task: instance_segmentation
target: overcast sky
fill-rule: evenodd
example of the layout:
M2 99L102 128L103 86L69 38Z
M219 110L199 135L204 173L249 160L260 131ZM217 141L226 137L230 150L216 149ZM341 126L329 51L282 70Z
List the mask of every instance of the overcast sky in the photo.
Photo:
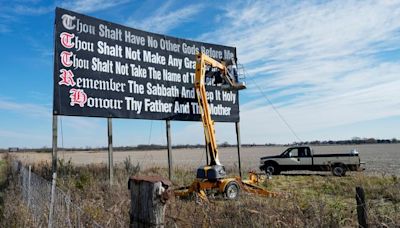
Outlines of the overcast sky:
M400 1L224 1L217 4L213 1L159 1L95 0L50 1L32 0L0 1L0 38L1 48L0 67L0 148L15 147L34 147L51 146L51 134L53 78L53 31L55 6L60 7L116 23L152 32L201 41L237 47L239 61L245 68L248 89L240 92L242 143L290 143L295 141L348 139L353 137L400 138ZM107 146L106 118L60 117L59 122L59 145L67 147ZM166 144L165 121L133 120L115 119L114 124L114 145L127 146L152 143ZM172 122L172 144L195 144L205 142L200 122ZM234 143L236 139L234 123L217 123L216 131L218 143L227 142ZM272 107L269 100L292 128L298 139L290 130Z

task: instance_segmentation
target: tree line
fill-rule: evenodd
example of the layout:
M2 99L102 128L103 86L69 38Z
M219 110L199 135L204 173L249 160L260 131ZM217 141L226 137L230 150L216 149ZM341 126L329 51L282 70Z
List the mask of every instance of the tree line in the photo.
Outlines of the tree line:
M295 142L288 144L277 144L273 143L257 144L256 143L248 144L249 143L242 144L242 147L270 146L282 146L305 145L339 145L362 144L385 144L400 143L400 140L395 138L391 139L386 139L364 138L355 137L348 140L327 140L321 141L317 140L313 141L307 141ZM113 151L134 151L157 150L162 150L167 149L167 145L155 144L140 144L136 146L121 146L113 147ZM52 148L47 147L37 148L25 148L11 147L7 149L0 149L0 152L17 152L21 151L28 152L51 152ZM104 151L108 149L107 147L78 147L76 148L58 148L58 150L67 151ZM203 144L181 144L177 145L172 146L173 149L190 148L203 148L206 146ZM224 142L217 145L222 148L227 147L235 147L237 144L231 144L227 142Z

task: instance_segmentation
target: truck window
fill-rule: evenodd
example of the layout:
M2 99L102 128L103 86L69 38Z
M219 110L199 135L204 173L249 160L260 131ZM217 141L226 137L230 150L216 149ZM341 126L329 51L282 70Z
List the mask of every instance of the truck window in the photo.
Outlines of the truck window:
M305 148L306 157L311 157L311 152L310 148L306 147L308 148Z
M310 157L311 155L309 148L305 147L301 147L303 148L298 148L298 151L299 157Z
M294 148L290 150L288 154L290 158L291 157L298 157L298 148Z

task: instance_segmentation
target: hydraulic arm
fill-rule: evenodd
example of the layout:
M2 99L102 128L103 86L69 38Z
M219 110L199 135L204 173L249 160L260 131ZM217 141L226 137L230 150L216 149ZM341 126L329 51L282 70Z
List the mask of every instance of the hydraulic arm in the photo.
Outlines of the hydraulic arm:
M203 125L206 142L209 153L210 158L210 162L205 166L199 168L197 174L197 178L201 178L213 180L219 179L225 177L225 170L219 160L218 154L218 150L216 141L214 125L214 121L211 119L211 115L208 104L206 90L205 86L206 80L205 81L207 65L213 68L217 68L220 72L219 74L228 86L226 88L233 90L237 90L244 89L246 85L236 83L235 78L234 71L230 72L224 64L217 61L202 53L197 54L195 78L195 88L199 105L200 112Z
M235 71L235 64L226 66L224 62L221 63L213 59L202 53L196 55L197 60L196 65L195 80L194 84L197 97L206 140L207 147L209 152L210 158L209 164L198 168L196 179L190 186L179 188L174 191L176 196L186 196L192 193L196 193L202 198L206 200L207 198L207 193L214 191L224 194L227 199L236 199L238 196L240 188L241 189L248 192L268 196L274 196L279 195L258 186L259 178L257 174L250 171L248 180L243 180L239 177L231 178L227 178L224 166L219 162L218 151L215 135L214 122L211 117L211 113L208 104L206 89L206 72L207 66L218 69L220 77L226 83L222 85L222 89L235 90L246 89L244 83L236 83L237 74ZM216 77L214 73L212 77Z

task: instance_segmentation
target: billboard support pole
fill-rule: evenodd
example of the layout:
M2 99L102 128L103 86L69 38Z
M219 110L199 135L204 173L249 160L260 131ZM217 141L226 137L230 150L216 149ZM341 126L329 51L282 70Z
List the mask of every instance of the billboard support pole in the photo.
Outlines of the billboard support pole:
M170 120L166 120L166 128L167 144L168 162L168 171L169 179L173 178L172 177L172 171L171 173L172 165L172 158L171 154L172 150L171 139Z
M109 177L109 181L110 187L113 183L113 173L114 169L113 164L113 151L112 128L112 118L108 117L107 119L108 125L108 165Z
M241 162L241 149L240 132L240 126L239 122L235 122L236 131L237 145L238 160L238 164L240 177L242 177Z
M58 128L57 123L58 119L57 115L54 115L53 113L52 130L52 173L55 173L57 169L57 148L58 132Z

